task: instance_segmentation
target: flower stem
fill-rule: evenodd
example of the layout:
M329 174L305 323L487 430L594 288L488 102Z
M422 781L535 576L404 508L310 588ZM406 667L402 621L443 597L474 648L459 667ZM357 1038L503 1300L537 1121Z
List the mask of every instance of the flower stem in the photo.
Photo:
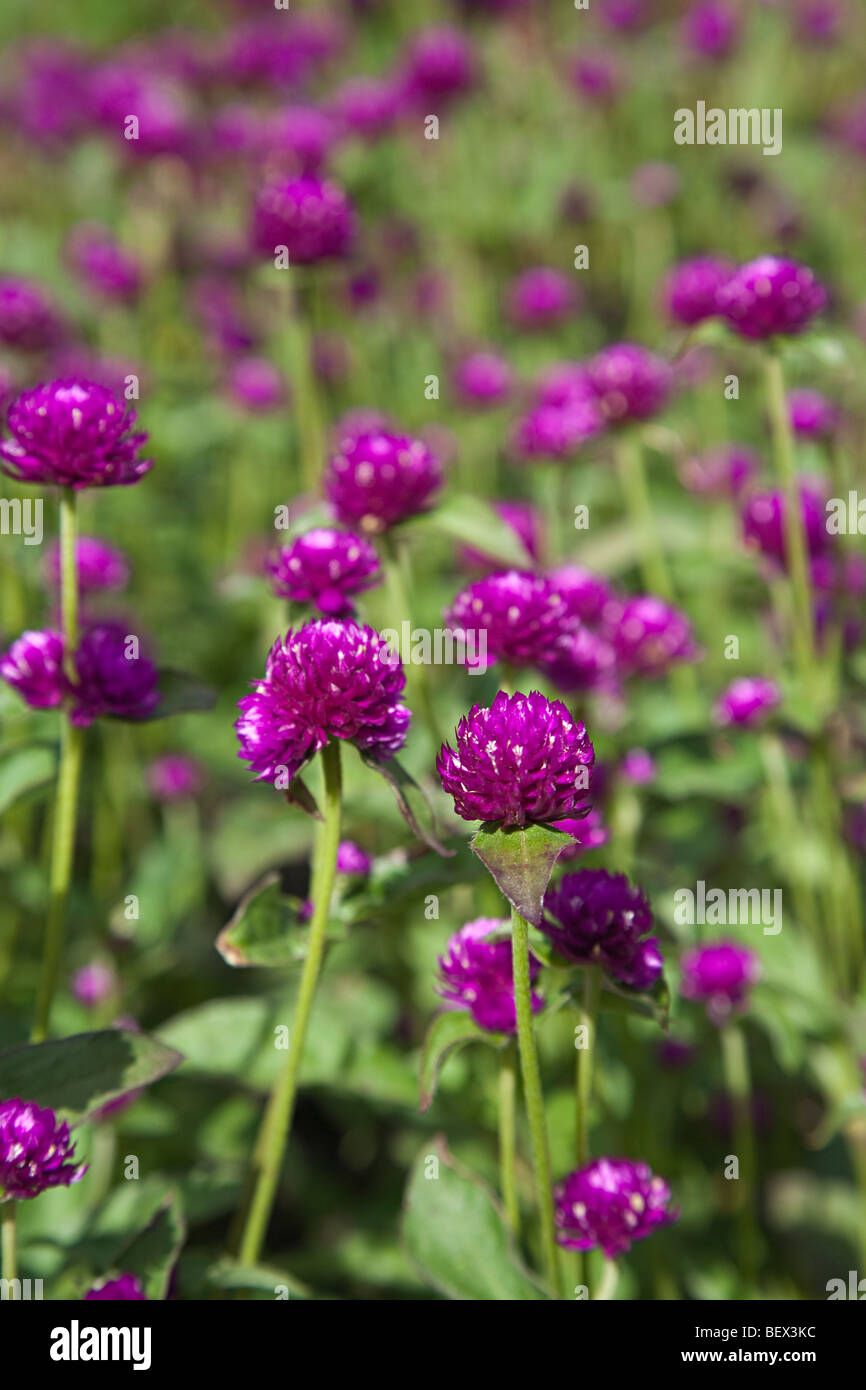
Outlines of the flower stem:
M576 1094L576 1146L578 1167L584 1166L590 1159L589 1136L589 1110L591 1102L595 1043L596 1039L596 1020L601 988L601 968L596 965L587 965L584 969L583 1001L580 1010L580 1023L586 1030L585 1046L577 1050Z
M292 271L283 271L285 281L281 302L288 341L286 357L292 387L301 459L300 476L307 491L318 492L324 460L325 439L316 384L313 371L311 334L303 305L300 301L297 286L291 284Z
M48 906L40 983L32 1039L39 1042L47 1036L52 1002L60 963L74 853L78 794L83 748L83 730L72 724L65 710L61 716L60 758L54 808ZM71 489L63 489L60 501L61 606L64 645L64 667L68 680L75 680L75 656L78 634L78 580L76 556L76 493Z
M640 557L642 578L647 591L669 603L673 601L673 588L660 542L650 497L643 448L639 439L631 432L624 432L618 443L618 460L621 482L627 511L634 530Z
M738 1211L740 1263L745 1282L750 1285L756 1277L758 1265L758 1235L755 1219L755 1152L751 1108L751 1083L747 1049L742 1031L735 1022L729 1021L719 1030L726 1086L731 1103L734 1137L739 1164L737 1212Z
M423 663L416 663L411 659L411 649L413 628L409 594L411 583L408 548L405 542L399 540L389 531L381 540L387 559L387 582L392 613L397 615L393 624L399 631L401 622L409 623L410 650L407 654L406 669L407 682L433 739L437 750L445 741L431 696L428 678L428 667Z
M598 1283L597 1290L595 1295L596 1301L608 1301L612 1299L618 1282L619 1270L615 1261L605 1258L601 1277Z
M530 1132L544 1267L551 1297L557 1299L560 1293L558 1247L556 1241L549 1151L540 1074L533 1030L532 1017L528 927L524 918L512 907L512 960L519 1049L525 1101Z
M322 751L324 780L323 819L317 840L311 889L313 912L309 933L308 950L301 977L286 1061L270 1095L253 1158L253 1193L240 1242L239 1257L243 1265L254 1265L259 1259L274 1202L279 1175L290 1132L305 1038L315 990L323 958L330 903L333 890L340 834L342 782L339 741L331 738Z
M778 355L770 352L765 359L767 396L776 468L784 499L784 518L785 546L794 609L792 639L795 662L805 688L809 689L812 681L814 650L813 609L807 545L803 523L802 510L794 460L794 440L788 412L782 363Z
M516 1180L516 1052L513 1042L509 1042L503 1050L500 1064L498 1105L499 1111L499 1151L501 1192L508 1226L512 1234L517 1236L519 1232L519 1211Z
M16 1204L13 1199L0 1203L0 1268L4 1280L11 1281L17 1279L16 1249ZM10 1287L10 1297L14 1298L14 1292Z

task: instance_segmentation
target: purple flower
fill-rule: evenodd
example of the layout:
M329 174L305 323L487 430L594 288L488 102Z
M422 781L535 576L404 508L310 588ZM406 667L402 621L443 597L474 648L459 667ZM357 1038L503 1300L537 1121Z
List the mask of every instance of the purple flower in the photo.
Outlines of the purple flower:
M87 1169L86 1164L76 1166L74 1159L74 1144L70 1137L68 1124L58 1122L53 1110L17 1098L0 1101L0 1200L21 1200L35 1197L49 1188L69 1185L80 1180Z
M563 628L552 647L538 661L539 667L560 691L570 694L595 689L613 690L616 686L616 655L612 646L605 636L577 622L568 622Z
M681 481L691 492L717 498L734 499L742 493L746 485L760 469L761 463L755 452L741 445L726 445L699 455L692 455L684 463L680 471Z
M442 466L437 456L420 440L382 430L342 439L339 452L330 459L325 476L325 491L338 519L345 525L359 525L364 532L380 532L426 509L443 480Z
M551 571L548 577L564 600L568 614L587 624L596 624L602 620L604 610L612 596L609 585L603 578L576 564L565 564Z
M641 889L621 874L612 874L603 869L583 869L564 876L556 887L548 889L544 899L545 916L540 926L559 954L570 962L582 965L600 964L615 979L632 988L643 991L651 989L661 974L663 961L657 938L647 935L654 923L651 908Z
M507 291L507 307L510 318L518 327L527 330L543 329L559 324L576 312L580 303L580 295L572 280L560 271L545 266L525 271L512 282Z
M168 803L185 799L195 795L200 791L203 784L203 773L199 764L187 755L178 753L167 753L153 760L147 767L147 784L149 792L156 800Z
M728 56L738 40L740 27L737 12L723 0L701 0L687 13L682 26L683 39L687 48L698 57L718 60Z
M530 560L537 560L541 544L541 520L537 511L529 502L511 500L493 503L494 509L520 542ZM468 568L489 571L497 571L500 563L495 557L487 555L473 547L461 547L459 552L462 565Z
M114 991L117 983L115 974L111 967L100 961L94 961L84 966L75 973L71 982L72 993L77 1001L87 1008L92 1009L104 1002Z
M717 294L733 272L733 266L717 257L702 256L680 262L667 277L664 293L667 311L671 319L683 325L690 326L715 316L717 312Z
M469 43L458 30L445 26L439 26L423 30L415 35L410 42L404 60L404 82L407 95L423 101L447 100L463 93L474 84L476 67L474 53Z
M739 268L719 291L716 302L719 312L741 336L752 339L761 339L780 334L796 334L803 330L825 306L827 295L811 270L792 261L763 256Z
M354 215L348 197L336 183L307 176L280 178L267 182L257 195L253 213L252 239L256 249L264 255L273 257L278 247L287 246L290 265L309 264L345 256L353 237Z
M400 116L403 108L403 99L399 84L388 78L362 76L351 79L342 85L335 95L333 105L337 119L349 132L366 140L374 140L392 128Z
M569 1174L556 1188L554 1193L559 1243L568 1249L587 1250L601 1248L607 1259L614 1259L628 1251L634 1240L643 1239L655 1230L676 1220L678 1213L669 1209L670 1189L663 1179L654 1175L648 1164L621 1158L600 1158Z
M572 84L577 93L588 101L605 106L612 104L620 94L622 87L622 77L619 69L614 60L606 53L596 50L582 50L572 62L569 73Z
M119 622L106 622L92 625L83 631L75 655L76 681L70 692L72 699L70 721L79 726L87 726L99 717L114 717L129 720L147 719L159 703L157 667L141 652L139 640Z
M84 1301L147 1301L141 1282L136 1276L130 1273L125 1273L116 1278L109 1280L98 1286L91 1288L84 1296Z
M110 300L131 303L139 296L142 283L141 269L136 259L115 241L107 229L96 226L82 226L75 230L68 244L67 251L71 264L80 275L88 288Z
M654 759L644 748L632 748L626 752L620 765L620 771L625 780L634 785L643 785L653 781L656 774L656 767Z
M585 811L594 752L583 723L575 721L562 701L550 701L537 692L509 696L500 690L489 708L477 703L456 727L456 750L446 743L441 747L436 766L444 789L454 800L456 813L463 819L500 822L505 826L522 826L529 822L551 822Z
M572 457L590 440L600 434L605 425L605 419L594 395L574 393L563 405L539 405L518 420L512 433L511 448L520 460L546 459L558 460Z
M312 105L291 105L276 113L267 124L267 147L275 162L288 162L294 172L306 175L316 173L325 162L336 140L338 132L333 116L326 111Z
M448 940L445 954L439 958L440 983L437 991L450 1007L469 1010L477 1026L492 1032L515 1033L517 1029L509 922L503 920L480 918L467 923ZM531 953L529 959L530 982L534 983L542 965ZM544 1005L541 996L531 991L532 1012L538 1011Z
M236 359L228 369L226 384L229 395L239 405L252 413L265 413L279 408L286 400L287 390L284 378L278 367L266 358L250 356Z
M746 544L757 548L776 565L783 567L787 564L787 545L785 531L785 498L781 492L754 493L747 499L741 514L742 533ZM801 477L799 484L802 523L809 555L813 559L826 553L831 545L831 537L826 528L826 494L822 481Z
M266 562L274 594L298 603L311 603L328 617L345 618L353 613L351 597L381 582L379 559L372 545L360 536L325 528L317 528L302 535Z
M672 371L667 363L639 345L628 343L619 343L603 350L588 363L589 380L605 419L610 423L618 424L651 418L665 407L672 389Z
M79 536L76 542L76 565L79 593L85 595L92 592L123 589L129 580L129 564L124 554L99 538ZM47 549L45 571L48 582L57 590L60 586L61 574L59 542L55 542Z
M336 870L339 874L366 876L370 873L373 861L354 841L346 840L339 843L336 866Z
M0 661L0 675L32 708L53 708L60 704L67 689L63 674L63 637L57 630L41 631L26 631L16 639Z
M700 946L686 953L681 960L681 992L685 998L705 1002L709 1018L716 1024L723 1024L734 1010L743 1006L751 989L760 977L760 964L754 952L734 941L719 941Z
M571 838L572 844L564 849L559 856L559 862L564 862L578 856L587 851L599 848L609 842L610 833L604 821L602 812L594 805L581 819L568 818L552 822L554 828L562 831Z
M552 653L557 639L562 634L567 614L564 601L550 580L525 571L512 570L487 576L472 584L458 594L445 614L446 625L459 635L463 633L469 650L479 652L478 640L471 644L467 634L485 632L487 645L480 652L480 662L501 661L516 667L536 665Z
M795 36L807 45L818 44L831 44L838 38L844 17L844 12L839 0L799 0L794 18Z
M605 616L611 625L611 639L619 661L626 673L647 676L661 675L673 662L694 660L697 654L687 617L661 600L649 594L610 604Z
M504 358L492 352L476 352L464 357L458 364L454 374L455 387L463 402L469 405L484 406L499 404L510 395L512 384L512 375L510 366Z
M790 392L788 396L788 406L790 422L796 434L808 438L819 438L831 436L839 425L839 412L836 406L818 391L807 389L798 389Z
M715 717L722 725L737 724L751 727L761 722L763 718L779 705L781 698L780 690L775 683L761 678L742 677L733 681L720 696L715 707Z
M140 459L138 451L148 438L145 433L132 431L137 415L108 389L93 382L77 379L63 379L23 392L8 409L7 426L11 438L0 441L0 469L9 476L27 484L44 483L81 489L92 486L129 485L138 481L152 466L152 460Z
M636 203L647 208L656 208L666 206L677 196L681 185L679 173L672 164L659 161L649 161L637 167L632 174L630 181L630 191Z
M351 622L315 621L277 640L269 653L264 678L255 683L254 692L238 702L241 714L235 726L240 744L239 757L250 763L258 781L283 778L287 784L314 753L324 747L330 737L351 741L359 750L383 761L393 756L404 744L411 716L408 708L399 700L406 681L401 661L372 628Z
M639 29L646 21L646 0L603 0L600 16L603 24L611 30L627 32Z
M20 351L41 352L56 345L62 336L62 324L46 293L39 286L20 279L2 278L0 282L0 343Z

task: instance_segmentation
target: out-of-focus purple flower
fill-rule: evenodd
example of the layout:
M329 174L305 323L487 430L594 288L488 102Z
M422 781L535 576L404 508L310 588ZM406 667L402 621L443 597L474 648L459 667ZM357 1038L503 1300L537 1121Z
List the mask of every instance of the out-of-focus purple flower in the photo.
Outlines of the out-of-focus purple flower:
M653 915L648 901L639 887L632 885L623 874L611 874L605 869L582 869L563 877L559 884L547 891L544 900L545 917L539 926L559 954L572 963L583 965L599 964L615 979L632 988L643 991L651 989L663 970L663 960L657 938L648 936L653 924Z
M229 280L216 275L206 275L198 279L192 289L191 296L194 315L217 350L226 353L245 352L255 344L256 336L239 303L236 287Z
M651 208L663 207L672 202L680 190L681 182L679 173L672 164L659 161L651 161L638 166L634 171L630 180L630 190L635 202L644 207Z
M235 725L240 745L239 757L249 763L258 781L284 779L287 785L312 755L333 738L351 741L359 750L383 762L393 756L404 744L411 716L400 698L406 678L400 659L372 628L351 622L315 621L277 640L269 653L264 678L254 684L254 692L238 702L241 713Z
M681 992L685 998L704 1002L709 1018L716 1024L723 1024L734 1011L743 1007L752 988L760 977L760 963L754 952L734 941L718 941L700 946L686 953L681 960Z
M456 390L465 404L476 406L496 405L507 399L511 392L512 384L512 371L507 361L501 355L490 352L475 352L464 357L456 366L453 377Z
M604 618L610 626L610 637L619 662L626 673L645 676L660 676L675 662L696 660L697 654L688 618L655 596L644 595L610 603Z
M469 42L459 30L445 26L436 26L416 33L410 41L404 57L403 67L405 90L409 97L426 101L448 100L464 93L474 85L476 74L475 55Z
M574 394L562 405L538 405L516 422L511 437L511 448L519 461L546 459L560 460L572 457L586 444L601 433L606 422L598 401L592 394Z
M760 470L762 462L753 451L741 445L726 445L699 455L690 455L680 467L680 477L683 485L696 494L722 499L733 499L739 497L747 485Z
M811 270L797 263L767 255L741 266L720 289L717 298L718 311L736 332L749 339L761 339L780 334L795 334L801 332L826 305L827 295Z
M344 618L353 613L352 597L381 582L379 559L372 545L360 536L327 528L316 528L300 536L266 561L274 594L294 602L314 604L327 617Z
M610 833L604 822L603 814L597 806L592 806L583 818L567 818L552 822L553 828L560 830L571 838L572 844L561 852L558 862L563 863L588 851L604 846L610 840Z
M76 1000L86 1008L92 1009L98 1006L111 996L117 985L116 975L110 966L101 961L93 961L82 967L72 976L71 987L72 993Z
M689 327L717 315L717 293L733 272L733 266L717 257L701 256L682 262L673 269L666 282L664 295L667 311L672 320Z
M612 690L616 688L616 655L612 646L605 636L577 622L569 622L564 624L552 647L539 658L538 665L543 672L562 693L572 694L593 690Z
M124 59L109 62L92 75L90 85L91 106L96 122L113 137L131 158L144 159L166 156L189 158L195 151L198 140L190 99L182 83L165 74L147 70L140 64Z
M195 795L201 790L204 782L203 770L197 761L185 754L177 753L168 753L156 758L148 765L146 777L149 792L156 800L169 803L186 799Z
M832 44L839 38L845 16L845 10L838 0L799 0L793 19L795 37L807 45L817 44Z
M569 68L569 74L572 85L579 96L592 103L604 106L610 106L621 94L623 83L623 77L618 65L611 56L601 50L582 50L574 59Z
M809 438L821 438L831 436L838 426L840 417L837 407L820 392L810 389L798 389L790 392L788 396L788 405L790 422L796 434Z
M11 114L18 129L24 136L54 153L82 134L87 125L87 59L75 49L53 39L38 41L25 52L16 55L20 78L10 102Z
M477 703L456 727L456 749L444 744L435 763L444 789L454 800L456 813L463 819L500 822L506 826L557 821L585 810L594 752L583 723L574 720L563 702L548 700L538 692L508 695L500 690L489 708Z
M133 430L137 414L105 387L86 380L61 379L24 392L12 403L7 414L7 429L11 437L0 442L0 471L26 484L47 483L79 489L94 486L129 485L138 481L152 466L152 460L139 458L139 451L148 438L145 433Z
M569 615L578 619L581 623L596 624L602 620L604 610L612 595L610 587L605 579L580 566L573 564L565 564L549 572L549 578L563 598Z
M49 1188L69 1185L80 1180L88 1168L86 1164L76 1165L68 1124L58 1122L53 1110L16 1098L0 1101L0 1200L20 1200L33 1198Z
M13 643L0 661L0 675L32 708L53 708L60 704L66 691L63 669L63 638L59 632L52 630L40 631L24 631Z
M80 275L88 288L107 299L127 303L134 302L140 293L142 282L141 268L135 257L116 242L108 230L97 226L82 226L75 229L67 245L67 253L71 264Z
M344 256L353 240L355 220L353 209L345 192L334 182L305 175L300 177L272 179L259 190L253 210L252 238L256 249L266 256L273 257L281 246L287 247L290 265L311 264Z
M118 1277L107 1281L90 1289L84 1296L84 1301L147 1301L141 1282L136 1276L130 1273L124 1273Z
M278 367L267 358L249 356L240 358L232 362L227 370L226 385L229 395L238 405L253 413L266 413L280 408L285 402L287 395L286 382Z
M742 532L746 544L758 548L766 557L782 568L787 564L787 547L785 531L785 498L780 491L752 494L746 500L741 514ZM802 521L808 553L814 559L830 550L832 538L826 528L826 490L821 480L801 478L799 482Z
M619 343L603 350L589 361L588 370L589 380L605 420L612 425L651 418L663 410L669 398L673 382L672 371L667 362L639 345L628 343Z
M352 372L352 350L345 336L337 332L321 332L314 335L311 348L311 362L314 374L319 381L332 386L344 383Z
M725 0L699 0L689 11L682 23L682 35L685 46L694 56L718 61L729 56L739 40L740 26L738 14Z
M99 717L115 717L127 720L147 719L159 703L158 674L156 667L141 651L140 640L118 621L90 625L82 633L75 655L76 680L72 690L71 722L79 726L87 726Z
M23 352L41 352L55 346L63 336L63 324L46 292L38 285L18 278L4 277L0 279L0 343Z
M733 681L720 696L715 707L716 718L723 725L743 725L751 727L761 722L781 702L781 693L776 683L760 678L742 677Z
M306 175L315 175L326 161L338 137L338 128L332 115L322 108L308 104L299 104L286 107L276 113L268 120L264 140L268 155L278 165L285 165L288 172Z
M687 1066L694 1059L695 1051L693 1045L678 1039L667 1037L657 1044L656 1053L660 1064L667 1069L674 1070Z
M336 867L338 873L348 875L368 876L372 867L373 861L354 841L347 840L341 842L338 848Z
M79 594L84 595L94 592L123 589L129 581L129 566L126 556L120 551L101 539L82 535L76 539L76 566ZM59 589L61 580L60 542L54 541L46 552L45 571L46 579L53 588Z
M635 31L642 27L647 21L647 7L646 0L604 0L599 14L602 22L609 30L630 32Z
M448 940L445 953L438 961L440 980L437 991L450 1008L469 1010L475 1023L483 1029L494 1032L515 1033L517 1028L509 921L480 918L467 923ZM534 983L542 964L530 953L529 961L530 983ZM536 1013L543 1005L543 999L533 990L531 994L532 1011Z
M349 80L340 87L333 98L333 110L338 121L347 132L366 140L375 140L393 128L403 111L403 94L398 83L387 77L358 76Z
M494 509L520 542L526 552L527 560L537 561L541 545L542 525L538 511L529 503L513 499L493 503ZM500 562L495 558L473 547L461 547L459 553L461 565L468 569L494 572L500 568Z
M486 576L458 593L445 615L445 624L466 642L468 664L501 661L515 667L536 665L551 654L557 639L563 631L567 613L563 599L549 579L524 571L511 570ZM486 646L470 639L469 633L486 633ZM470 662L468 652L474 653L477 660Z
M560 324L576 313L580 306L581 296L573 281L564 273L550 267L538 267L524 271L507 288L506 305L509 318L520 328L527 331L544 329Z
M647 1237L655 1230L676 1220L678 1213L669 1208L671 1193L666 1181L653 1174L648 1164L621 1158L600 1158L568 1175L555 1189L555 1216L559 1243L567 1249L588 1250L600 1248L608 1259L615 1259L629 1250L633 1241Z
M427 509L442 482L443 472L439 458L421 441L382 430L341 439L339 452L330 459L325 476L325 493L339 520L346 525L359 525L362 531L373 533L382 531Z
M632 748L626 752L620 765L621 775L629 782L634 785L644 785L653 781L656 775L656 765L654 760L647 750L640 748Z

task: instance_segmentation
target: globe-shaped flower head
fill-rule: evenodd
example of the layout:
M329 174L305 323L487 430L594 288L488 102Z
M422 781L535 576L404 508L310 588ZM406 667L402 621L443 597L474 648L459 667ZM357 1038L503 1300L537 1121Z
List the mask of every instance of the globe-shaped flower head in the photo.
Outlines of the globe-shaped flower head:
M445 954L439 958L440 984L437 991L451 1008L469 1010L479 1027L496 1032L516 1033L517 1029L512 962L512 950L509 921L481 918L467 923L448 940ZM540 962L530 954L530 983L534 982L541 968ZM533 990L531 997L533 1012L542 1007L543 1000Z
M332 181L305 175L294 178L271 180L259 192L254 206L252 234L254 245L263 255L274 257L278 247L287 246L290 265L309 264L342 257L349 248L354 233L354 213L345 191Z
M44 291L37 285L15 278L1 278L0 283L0 343L20 351L41 352L56 345L63 334L62 325L54 308Z
M53 1110L17 1098L0 1101L0 1200L19 1200L32 1198L51 1187L66 1186L79 1181L86 1171L87 1165L76 1165L74 1155L74 1144L70 1137L68 1124L58 1122Z
M670 366L662 359L639 345L630 343L619 343L604 349L587 364L589 381L605 418L610 424L621 424L651 418L664 408L671 393L673 376Z
M676 266L667 279L664 292L667 311L671 319L685 326L691 326L717 315L717 294L733 272L733 266L715 257L702 256L685 261Z
M50 629L43 631L24 631L12 644L0 661L0 677L17 692L31 708L54 708L60 704L67 690L63 670L63 639L60 632Z
M325 491L339 521L348 526L357 525L367 533L381 532L426 509L443 479L441 460L421 441L385 431L375 431L345 438L338 453L330 459L325 478Z
M765 255L739 268L720 289L717 296L717 310L741 336L752 339L761 339L780 334L800 333L823 308L828 296L810 269L791 261Z
M742 677L733 681L720 696L715 707L715 716L719 723L726 725L754 726L761 722L781 702L781 692L774 682L762 678Z
M76 565L79 593L83 595L100 591L123 589L129 580L129 565L124 554L101 539L81 535L76 540ZM49 582L55 589L59 589L61 580L61 562L59 541L47 548L45 572Z
M611 625L611 640L622 670L626 674L650 677L662 675L674 662L693 660L697 654L688 619L682 614L653 595L643 595L610 605L606 617Z
M75 378L58 380L23 392L9 407L6 426L11 437L0 442L0 468L7 475L27 484L54 484L79 490L88 487L135 484L151 467L153 462L138 455L148 435L132 430L137 414L105 387L91 381Z
M516 667L536 665L551 656L567 621L566 605L554 583L547 578L522 571L512 570L490 575L473 583L457 595L445 616L446 625L463 639L474 658L466 664L483 664L490 661L502 661Z
M614 979L641 991L651 989L661 973L663 962L657 938L646 936L654 923L650 905L639 887L632 885L624 875L610 873L603 869L584 869L565 875L557 886L548 890L544 900L545 916L540 926L561 956L576 964L601 964Z
M327 528L316 528L297 538L290 546L284 547L266 562L274 593L295 602L314 604L320 612L330 617L349 617L353 611L351 597L380 582L381 576L378 556L368 541L360 536Z
M108 1280L102 1284L91 1288L84 1296L84 1301L147 1301L141 1282L136 1276L130 1273L125 1273L114 1279Z
M501 822L504 827L524 826L529 822L552 822L586 811L594 752L583 723L574 720L563 702L548 700L538 692L508 695L500 690L489 708L477 703L456 727L456 748L443 744L437 759L437 768L444 790L453 798L456 813L465 820Z
M741 521L743 537L747 545L758 549L775 566L783 568L787 565L787 539L785 521L786 499L781 491L763 493L751 493L742 508ZM801 477L798 482L802 525L809 557L813 560L827 553L831 548L833 539L826 526L826 491L822 480Z
M372 628L351 622L315 621L276 640L268 656L264 678L255 684L254 692L239 701L240 716L235 725L240 745L239 757L249 763L258 781L290 781L305 763L333 737L350 741L361 751L383 761L393 756L404 744L411 715L400 699L406 680L401 661Z
M704 1002L710 1019L717 1024L723 1024L734 1011L744 1006L751 989L760 977L760 964L754 952L734 941L720 941L706 944L686 953L681 960L682 979L681 990L685 998Z
M628 1252L633 1241L644 1238L658 1228L669 1224L676 1219L677 1213L669 1209L670 1191L666 1182L654 1174L646 1163L620 1158L600 1158L567 1176L554 1191L558 1242L566 1248L580 1250L601 1249L609 1260Z

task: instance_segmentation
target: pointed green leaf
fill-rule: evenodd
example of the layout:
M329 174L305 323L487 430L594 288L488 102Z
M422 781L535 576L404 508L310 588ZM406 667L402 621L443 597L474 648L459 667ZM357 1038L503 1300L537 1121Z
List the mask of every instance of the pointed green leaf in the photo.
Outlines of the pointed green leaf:
M530 557L513 530L502 519L494 507L481 498L466 494L451 495L438 506L418 519L417 524L430 527L458 543L470 546L507 566L523 569L527 567Z
M523 827L504 828L497 823L488 822L481 825L471 843L472 850L486 866L506 898L527 922L537 927L542 919L542 901L557 858L572 841L568 835L549 826L534 823Z
M423 1112L428 1109L434 1097L441 1069L448 1056L455 1052L467 1043L476 1041L501 1048L507 1040L504 1035L483 1030L474 1021L470 1012L464 1009L444 1011L436 1016L429 1028L423 1045L419 1076L420 1108Z
M621 985L609 977L605 978L599 1003L601 1010L629 1014L657 1022L664 1031L668 1031L670 1020L670 990L663 975L659 977L651 991L640 992Z
M272 873L253 888L240 903L231 920L217 937L217 949L229 965L236 967L277 967L298 963L307 957L310 924L299 916L300 901L282 894L278 874ZM329 940L341 939L345 933L336 925L329 932Z
M456 851L444 847L436 836L432 809L423 790L395 758L380 762L368 755L361 754L364 764L382 775L391 788L400 811L410 828L430 848L443 857L452 857Z
M175 1069L183 1059L181 1054L145 1034L110 1029L9 1049L0 1054L0 1096L21 1098L52 1109L65 1119L77 1124L108 1103L129 1092L153 1083Z
M0 813L4 812L22 796L51 782L56 775L57 761L57 749L53 743L40 742L20 745L6 749L0 755Z
M160 1301L166 1298L171 1275L186 1237L186 1228L177 1195L172 1194L165 1201L145 1229L138 1233L116 1256L115 1263L118 1272L131 1273L139 1279L149 1301Z

